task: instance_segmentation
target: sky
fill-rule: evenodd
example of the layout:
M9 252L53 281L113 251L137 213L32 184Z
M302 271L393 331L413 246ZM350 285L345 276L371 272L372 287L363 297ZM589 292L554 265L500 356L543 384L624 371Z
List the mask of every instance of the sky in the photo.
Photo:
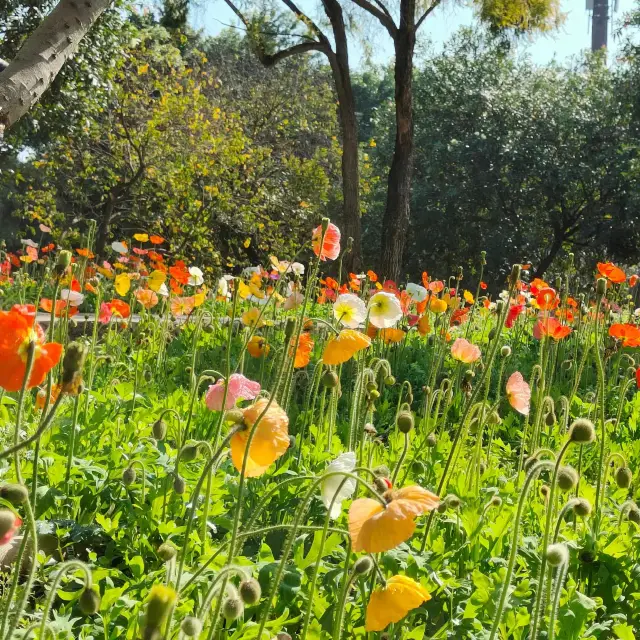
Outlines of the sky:
M589 14L586 9L586 0L561 0L561 9L566 15L566 21L560 30L550 35L538 36L533 41L520 44L520 53L527 53L536 64L545 64L555 59L560 62L564 61L580 54L582 50L590 48L591 39ZM442 49L443 45L460 27L473 25L476 20L473 9L445 0L441 4L425 22L421 28L419 39L423 43L430 40L437 51ZM239 26L239 22L223 0L202 0L201 6L193 11L190 18L193 27L202 30L209 35L215 35L228 25ZM377 64L385 64L392 57L392 46L390 40L382 30L375 30L374 47L371 53L372 61ZM635 6L635 0L610 0L611 5L616 4L618 9L613 15L613 25ZM365 51L361 45L352 39L350 45L353 49L349 52L357 68L366 60ZM300 7L316 16L317 0L300 0ZM610 55L614 55L618 44L610 30L609 41Z

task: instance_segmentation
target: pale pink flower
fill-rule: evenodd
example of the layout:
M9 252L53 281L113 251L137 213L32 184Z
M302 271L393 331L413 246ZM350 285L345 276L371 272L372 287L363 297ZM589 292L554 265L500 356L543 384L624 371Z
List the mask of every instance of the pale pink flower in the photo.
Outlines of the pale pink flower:
M528 383L524 379L520 372L514 372L507 381L506 388L507 397L512 407L518 412L524 415L528 415L530 410L531 390Z
M451 353L454 359L467 364L477 361L481 356L481 351L479 347L471 343L467 340L463 338L456 339L451 348Z
M241 374L234 373L230 377L229 382L229 386L225 403L224 409L230 409L236 406L238 400L254 399L261 390L261 385L257 382L252 381ZM222 407L225 389L225 381L222 379L209 387L205 399L206 405L211 410L222 411Z

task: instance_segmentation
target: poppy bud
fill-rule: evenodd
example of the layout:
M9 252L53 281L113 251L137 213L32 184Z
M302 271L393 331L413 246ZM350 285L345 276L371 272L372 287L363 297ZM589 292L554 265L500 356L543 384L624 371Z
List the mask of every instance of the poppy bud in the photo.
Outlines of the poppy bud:
M296 319L292 317L288 317L286 321L285 328L285 338L288 342L292 337L295 329L296 323Z
M548 564L552 567L557 567L568 562L569 554L567 546L561 543L556 543L548 546L546 554Z
M502 500L500 496L494 495L491 499L489 504L494 507L500 507L502 504Z
M406 402L411 405L414 401L414 397L412 393L409 393L406 398Z
M464 376L464 380L469 383L472 381L475 376L475 374L473 370L469 369L465 371Z
M391 484L387 477L376 477L373 484L374 488L380 493L383 493L390 489Z
M386 386L392 386L396 383L396 379L393 375L389 375L385 377L384 382Z
M55 267L55 271L58 276L62 275L70 265L72 260L72 255L70 251L66 250L61 250L58 254Z
M493 425L497 425L501 424L502 421L500 416L498 412L497 411L493 411L487 418L487 420L488 424Z
M588 550L585 550L579 554L580 561L586 564L591 564L596 560L595 555L592 551Z
M122 474L122 478L123 484L127 487L131 485L135 482L137 475L135 469L130 465L124 470Z
M561 491L570 491L578 484L578 474L576 470L569 466L563 466L558 470L557 479L557 485Z
M368 382L366 386L368 392L369 391L370 392L374 390L377 390L378 388L377 384L374 382Z
M208 324L203 327L203 331L208 334L210 334L214 332L214 328L212 324Z
M496 334L496 330L495 327L492 327L489 332L488 335L488 340L491 341L495 338Z
M233 409L235 410L230 410L226 412L225 417L226 422L234 423L235 424L239 424L243 423L244 416L242 411L237 409Z
M153 424L152 429L153 437L157 440L162 440L165 438L167 431L167 426L163 419L159 419Z
M469 424L469 432L471 435L475 435L478 433L479 425L479 421L477 418L473 418Z
M410 412L404 411L399 413L396 422L398 429L403 433L407 434L413 429L414 425L414 420L413 416Z
M573 506L573 510L576 515L580 517L586 517L590 515L591 511L591 505L589 501L581 497Z
M485 264L486 266L486 250L485 252L484 250L480 252L480 264L484 266Z
M496 311L499 316L503 311L505 306L505 304L503 300L499 300L497 301L496 302Z
M144 372L144 378L147 383L151 382L153 378L152 373L150 370L146 369Z
M562 287L562 278L559 276L557 276L555 282L555 287L556 291L560 291Z
M79 599L79 606L81 611L86 615L93 615L97 613L100 608L101 599L98 593L89 587L88 589L84 589Z
M630 487L633 477L631 469L627 467L619 467L616 472L615 477L616 482L618 487L626 489Z
M199 446L200 445L193 443L184 446L179 456L186 462L190 462L196 459L198 454Z
M552 426L556 423L557 419L555 414L552 410L545 415L545 423L546 425L551 427Z
M188 616L184 618L181 624L181 629L184 634L188 637L197 637L201 634L203 625L201 621L197 618L193 616Z
M450 494L445 497L445 502L449 508L453 509L457 509L461 506L461 502L459 497L453 494Z
M540 488L540 493L542 497L546 500L548 498L550 490L548 486L549 485L542 485Z
M486 472L487 466L485 462L483 461L481 461L479 467L479 471L481 476L482 475Z
M388 477L390 474L390 469L385 465L381 465L374 468L373 472L376 477Z
M158 547L157 553L160 558L165 562L167 562L174 558L177 554L177 549L173 543L169 542L165 542Z
M87 353L87 349L85 345L76 341L67 345L62 362L62 368L61 387L63 392L77 394L78 392L78 387L81 382L81 378L82 370Z
M510 284L515 285L515 283L517 283L520 278L521 273L522 265L518 264L513 264L512 269L510 276Z
M418 475L422 474L425 471L425 467L424 463L418 460L416 460L412 462L411 468L414 474Z
M289 447L292 451L295 448L296 444L296 437L293 435L289 435Z
M640 525L640 510L636 507L632 507L629 511L627 516L629 521L636 523L634 524Z
M375 427L372 423L366 423L363 428L364 432L371 436L373 436L377 435L377 431Z
M292 640L292 638L288 633L284 632L280 632L276 635L276 639L274 640Z
M373 562L369 556L364 556L359 558L354 565L354 572L360 575L365 575L369 573L373 568Z
M369 392L369 396L371 400L375 400L379 398L380 396L380 395L379 391L375 390L373 390Z
M434 448L437 444L437 437L435 433L431 433L427 436L426 443L427 447Z
M11 483L0 486L0 497L6 500L14 506L24 503L28 497L28 489L22 484Z
M324 235L327 231L329 227L330 221L330 219L326 217L323 217L321 221L321 230Z
M258 603L262 595L260 583L253 578L249 578L249 579L242 581L239 586L239 593L244 604L251 606Z
M225 599L222 606L222 611L223 615L227 621L232 621L237 619L243 614L244 610L244 606L242 602L239 597L233 596Z
M593 442L596 436L594 424L590 420L583 418L579 418L573 422L570 428L569 435L572 442L583 444L587 444Z
M433 335L429 335L427 339L427 342L429 346L433 346L435 342L435 338Z
M512 352L511 347L508 345L504 345L501 349L501 353L502 357L506 358L510 356Z
M175 590L170 587L162 585L154 585L151 590L148 603L145 620L145 629L153 630L161 627L177 598L177 594Z
M0 544L5 544L9 542L16 530L20 527L22 523L21 519L14 514L14 512L8 509L0 509Z
M339 382L339 378L336 372L331 370L328 370L323 373L322 378L322 383L324 387L329 388L334 388L338 386Z
M185 493L186 487L186 483L184 479L177 473L174 478L173 484L173 488L176 494L181 495Z

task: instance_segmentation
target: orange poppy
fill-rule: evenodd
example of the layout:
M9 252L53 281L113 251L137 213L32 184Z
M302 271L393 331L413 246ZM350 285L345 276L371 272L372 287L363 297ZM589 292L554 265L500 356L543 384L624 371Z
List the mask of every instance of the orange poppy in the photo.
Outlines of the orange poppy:
M291 341L290 352L290 356L293 356L295 350L294 364L294 368L303 368L309 364L314 345L314 341L308 333L301 333L296 349L294 344L294 340Z
M185 264L184 263L180 262L169 268L169 272L172 277L179 283L183 285L187 285L189 281L190 276Z
M533 329L533 337L539 340L546 336L550 337L557 341L558 341L568 336L573 331L570 327L563 325L554 317L545 318L538 319Z
M634 274L629 277L629 287L632 288L636 286L640 277L638 275Z
M92 260L95 256L91 250L87 248L79 248L75 251L82 257L88 258Z
M53 306L53 300L46 298L41 298L39 302L40 309L48 313L51 313ZM57 300L55 306L55 317L61 317L64 313L65 308L66 310L67 305L66 301L62 300Z
M609 335L622 342L622 347L636 347L640 346L640 329L634 325L626 323L627 324L617 323L611 325L609 329Z
M270 347L267 343L265 338L261 336L253 335L247 345L247 350L252 357L257 358L266 357L270 351Z
M41 389L37 392L35 404L37 408L41 410L45 408L46 393L46 389ZM49 405L55 403L60 394L61 390L61 386L58 384L53 384L51 390L49 401Z
M161 244L165 242L165 240L163 237L156 235L150 235L149 240L152 244L157 245Z
M371 340L368 336L358 331L350 329L343 329L337 337L332 337L326 344L322 360L325 365L339 365L351 359L357 352L370 346Z
M448 305L446 300L442 300L436 297L432 297L430 300L429 307L433 313L438 314L444 313L447 309Z
M367 272L367 276L370 281L370 282L374 283L378 281L378 277L376 273L371 270L368 270Z
M85 290L89 291L91 293L96 294L97 292L97 290L95 286L93 286L90 282L86 282L88 283L85 283Z
M450 326L462 325L468 318L469 311L470 307L455 309L452 314L450 321Z
M383 496L386 502L384 506L377 500L365 498L356 499L351 505L349 512L349 530L354 552L364 551L374 553L391 550L411 537L416 527L415 518L436 508L440 502L438 496L416 485L397 490L389 489Z
M536 297L536 302L540 310L547 311L557 308L560 302L555 290L550 287L544 287L538 290Z
M418 331L421 336L425 336L429 334L431 330L429 319L427 315L422 315L417 324Z
M396 328L385 328L380 331L378 335L382 339L385 344L389 344L398 343L404 339L406 332L400 329Z
M136 289L134 294L139 303L146 309L150 309L157 305L159 300L158 296L155 292L150 289Z
M243 420L245 428L233 435L230 442L232 462L238 471L242 470L244 458L247 457L245 477L254 477L262 475L268 468L272 464L286 452L290 444L288 429L289 420L286 412L273 401L263 416L269 400L265 398L261 398L254 404L243 410ZM257 421L257 426L250 446L247 450L249 433Z
M31 373L26 388L32 388L41 384L50 370L59 363L63 350L62 344L56 343L45 343L45 335L40 325L34 323L34 316L30 312L24 313L20 307L16 306L9 312L0 312L0 386L10 392L20 391L25 377L29 348L31 343L35 343L35 354Z
M366 612L365 631L383 631L389 624L398 622L406 616L411 610L416 608L431 598L429 592L417 582L405 576L398 575L390 578L385 585L375 589L371 595Z
M177 296L172 298L170 304L171 313L175 316L184 315L190 315L195 307L195 300L193 296L187 297L181 297Z
M599 274L608 280L613 283L619 284L625 282L626 278L624 271L609 261L608 263L597 263L597 269Z

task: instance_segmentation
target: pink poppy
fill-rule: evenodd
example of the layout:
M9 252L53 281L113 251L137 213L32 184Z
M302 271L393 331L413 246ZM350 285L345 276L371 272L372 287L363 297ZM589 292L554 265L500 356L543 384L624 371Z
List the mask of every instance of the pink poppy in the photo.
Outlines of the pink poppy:
M467 364L477 361L481 356L481 352L480 348L463 338L456 339L451 348L451 353L454 359Z
M340 253L340 247L341 233L337 226L330 222L323 240L322 239L323 234L321 225L314 229L312 236L312 245L315 255L320 257L323 261L327 259L332 260L337 259ZM320 245L322 240L322 247Z
M224 409L230 409L236 406L238 400L254 399L261 390L261 385L257 382L252 381L241 374L236 374L230 375L229 386ZM225 381L222 379L209 387L205 400L207 407L211 410L221 411L225 388Z
M531 389L520 372L514 372L507 381L506 388L507 397L512 407L518 412L524 415L528 415L530 410Z

